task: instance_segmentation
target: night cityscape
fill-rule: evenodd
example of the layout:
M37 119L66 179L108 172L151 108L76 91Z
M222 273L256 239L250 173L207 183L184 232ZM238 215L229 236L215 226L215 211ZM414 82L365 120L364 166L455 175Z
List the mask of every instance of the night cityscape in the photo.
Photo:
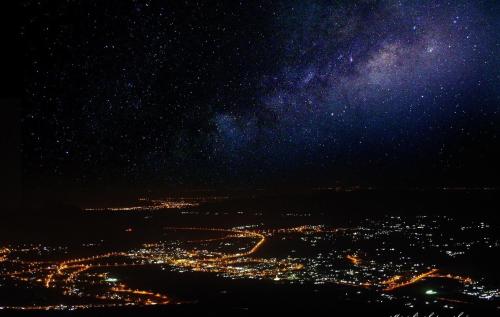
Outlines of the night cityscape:
M500 1L379 0L177 1L129 0L17 0L8 22L15 31L3 65L9 79L0 98L2 125L2 206L0 226L0 316L158 316L274 313L346 316L496 316L500 315L500 168Z

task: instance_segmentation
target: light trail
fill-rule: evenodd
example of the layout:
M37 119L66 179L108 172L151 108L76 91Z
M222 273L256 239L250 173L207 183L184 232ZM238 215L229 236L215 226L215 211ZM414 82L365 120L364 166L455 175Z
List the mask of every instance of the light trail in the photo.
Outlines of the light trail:
M0 262L3 262L7 260L8 258L9 252L10 254L10 249L6 248L0 248Z
M51 283L52 283L54 274L53 273L49 273L51 274L48 274L45 280L45 283L44 284L46 288L49 288Z
M347 255L346 257L353 265L357 265L361 264L362 261L361 260L359 257L360 256L354 255Z
M457 280L458 281L465 284L469 284L473 282L473 280L469 277L465 277L457 275L447 274L438 274L436 273L431 275L428 277L435 278L441 278Z
M382 285L392 285L396 283L396 282L402 278L402 276L400 275L396 275L387 280L381 282Z
M391 291L400 288L405 287L418 282L426 278L440 278L451 279L456 280L462 283L467 284L472 283L472 279L468 277L464 277L456 275L448 274L438 274L439 269L433 269L429 271L413 277L407 281L398 284L397 281L401 280L402 276L397 275L385 281L381 282L382 285L389 285L383 291Z
M430 276L438 271L438 269L431 269L431 270L418 275L413 277L407 281L397 284L399 283L388 284L390 285L383 290L385 291L390 291L403 287L405 287L418 282Z
M115 287L111 288L111 291L118 293L126 293L140 296L144 296L151 297L160 301L154 302L149 300L145 302L149 304L150 305L155 305L159 304L163 305L168 304L171 302L169 298L165 295L144 290L129 289L122 285L119 287Z

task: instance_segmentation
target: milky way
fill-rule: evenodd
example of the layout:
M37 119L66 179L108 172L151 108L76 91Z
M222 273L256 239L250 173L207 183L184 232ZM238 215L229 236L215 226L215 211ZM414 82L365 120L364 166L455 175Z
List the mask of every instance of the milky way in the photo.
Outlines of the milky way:
M490 89L497 91L496 78L497 66L494 27L476 3L428 1L390 1L337 4L318 1L312 3L297 3L285 8L277 23L281 28L282 50L278 59L281 71L264 76L260 95L262 106L274 120L270 125L259 124L257 113L241 116L222 113L217 118L217 125L237 162L244 156L253 158L258 155L256 167L266 160L274 169L281 164L336 166L335 171L354 162L355 168L376 168L402 160L415 163L411 156L437 156L430 159L444 165L453 163L455 153L447 149L461 134L468 133L464 119L470 112L481 113L490 129L496 125L498 107L485 101L469 102L470 94L481 95Z
M124 183L143 183L147 186L161 186L165 184L258 184L290 182L294 184L330 184L338 182L383 183L492 183L497 159L499 120L498 5L490 1L318 1L219 2L215 4L193 2L173 3L149 1L89 2L84 4L74 1L45 6L35 1L24 1L25 18L20 32L26 50L25 89L23 113L23 153L27 180L56 179L62 184L82 185Z

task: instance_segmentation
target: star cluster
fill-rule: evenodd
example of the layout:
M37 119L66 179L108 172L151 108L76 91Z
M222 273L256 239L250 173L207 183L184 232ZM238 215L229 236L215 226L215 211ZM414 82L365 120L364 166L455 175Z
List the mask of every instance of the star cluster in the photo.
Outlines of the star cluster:
M65 185L124 184L140 183L150 186L169 184L213 184L293 182L298 183L366 182L450 182L489 183L494 173L490 172L499 156L496 152L499 120L498 6L489 1L268 1L264 2L212 1L70 1L22 1L24 17L20 31L25 50L25 92L23 100L23 150L26 179L36 183L41 179Z

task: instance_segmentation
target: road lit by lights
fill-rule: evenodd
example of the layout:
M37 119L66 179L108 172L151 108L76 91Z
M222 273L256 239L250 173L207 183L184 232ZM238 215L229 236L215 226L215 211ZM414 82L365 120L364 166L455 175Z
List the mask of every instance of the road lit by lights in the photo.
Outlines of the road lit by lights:
M347 255L346 258L354 265L359 265L361 263L361 259L356 255Z
M371 258L369 251L352 248L323 251L314 258L303 255L292 255L296 250L290 250L288 255L277 257L269 253L276 241L299 241L314 246L319 243L330 243L338 239L354 240L387 234L386 228L375 231L368 227L344 228L334 228L321 225L306 225L284 228L269 228L251 225L231 228L201 227L164 227L163 231L172 237L168 240L143 243L141 247L122 251L110 252L83 257L71 257L61 260L47 261L23 260L17 255L26 252L35 253L38 247L0 247L0 262L7 265L0 277L6 278L56 291L65 296L85 299L86 304L55 304L20 306L0 306L4 309L41 310L78 309L105 307L166 305L183 302L167 294L148 289L139 289L128 286L127 282L111 273L114 268L131 268L145 266L153 266L180 273L187 271L214 274L223 278L269 280L278 283L295 283L336 284L372 290L389 298L398 290L431 279L443 279L452 280L464 285L464 293L482 299L498 298L500 293L497 289L489 290L470 277L444 272L434 265L424 265L418 262L407 261L397 264L380 262L380 258ZM383 247L374 251L389 254L396 252L395 248ZM442 297L443 302L463 301L460 299ZM414 230L425 230L425 226L415 223ZM399 232L403 226L396 222L393 228ZM189 238L178 239L178 235ZM455 254L447 251L443 254ZM487 227L480 223L480 228Z

